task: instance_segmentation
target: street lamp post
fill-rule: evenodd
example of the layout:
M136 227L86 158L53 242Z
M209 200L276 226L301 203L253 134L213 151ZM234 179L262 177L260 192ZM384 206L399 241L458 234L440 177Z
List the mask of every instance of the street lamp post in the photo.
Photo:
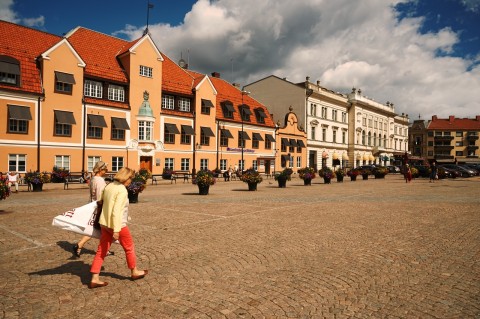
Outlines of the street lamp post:
M241 167L242 173L244 170L244 147L245 143L244 134L244 117L243 119L244 113L244 96L250 94L250 92L244 90L243 89L241 93L242 95L241 115L241 131L242 131L241 135L242 140L241 149Z

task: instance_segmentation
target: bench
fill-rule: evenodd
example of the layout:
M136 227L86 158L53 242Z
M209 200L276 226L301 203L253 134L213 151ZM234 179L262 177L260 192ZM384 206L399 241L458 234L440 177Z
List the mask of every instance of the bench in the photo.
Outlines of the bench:
M184 171L180 170L178 171L174 171L172 175L172 179L173 177L176 183L176 179L181 178L183 178L184 183L189 181L189 180L191 177L191 173L188 171Z
M64 190L69 188L69 184L82 184L86 182L86 181L85 177L83 173L69 173L69 175L65 178L64 185Z

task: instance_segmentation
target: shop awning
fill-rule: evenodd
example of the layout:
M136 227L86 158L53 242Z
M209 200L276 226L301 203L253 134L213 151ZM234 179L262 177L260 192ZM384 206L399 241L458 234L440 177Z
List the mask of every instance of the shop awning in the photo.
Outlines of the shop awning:
M112 124L113 128L118 129L129 130L130 128L126 119L124 118L120 118L112 117Z
M215 136L212 130L208 127L201 127L201 130L205 136L206 137L213 137Z
M58 110L54 110L54 114L56 123L61 124L70 124L68 125L76 124L75 118L74 117L73 112L63 111Z
M87 114L88 120L91 127L104 128L108 127L103 116L101 115Z
M29 107L12 105L8 105L8 109L9 117L10 119L23 120L32 120L32 118Z
M243 131L241 131L239 132L241 139L245 140L249 140L251 139L247 133Z
M342 160L348 160L349 158L347 153L343 153L342 158Z
M169 123L165 123L165 132L171 134L180 134L180 133L176 125L174 124Z
M273 136L269 134L265 134L265 138L271 142L276 142L275 138Z
M252 133L252 136L253 140L260 141L264 141L264 140L261 135L262 134L256 133Z
M233 136L229 130L227 129L221 129L221 133L227 138L233 138Z
M246 105L240 105L240 110L243 114L247 115L251 115L252 114L249 107Z
M304 140L298 140L296 141L299 148L300 147L304 147L302 148L306 147L303 141Z
M289 147L290 145L290 143L288 139L286 138L281 138L281 142L282 146Z
M290 140L290 145L293 147L297 147L298 145L295 139L290 139L289 142Z
M194 131L192 127L187 125L181 125L182 134L189 135L194 135Z

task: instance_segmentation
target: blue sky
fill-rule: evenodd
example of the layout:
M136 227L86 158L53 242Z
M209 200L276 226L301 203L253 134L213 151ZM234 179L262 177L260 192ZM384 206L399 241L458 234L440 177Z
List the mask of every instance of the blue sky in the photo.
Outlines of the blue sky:
M203 73L220 72L224 79L244 85L273 74L294 82L304 81L307 75L313 81L320 80L323 86L338 92L349 92L353 86L361 88L365 95L382 103L395 102L395 112L409 114L410 118L430 119L432 115L470 117L480 115L480 0L265 0L149 0L155 6L150 12L149 27L150 33L160 50L174 60L188 58L192 69ZM49 0L0 0L0 19L14 22L59 35L66 33L78 25L129 40L138 38L145 28L147 1L111 0L70 2Z

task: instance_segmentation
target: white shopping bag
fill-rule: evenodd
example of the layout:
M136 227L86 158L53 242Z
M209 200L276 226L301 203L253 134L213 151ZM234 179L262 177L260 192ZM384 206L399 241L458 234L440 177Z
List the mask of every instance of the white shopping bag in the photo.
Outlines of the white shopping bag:
M81 234L96 238L100 238L101 232L100 230L93 227L94 222L97 211L97 205L96 200L81 207L75 208L53 218L52 225L68 231L70 231Z

